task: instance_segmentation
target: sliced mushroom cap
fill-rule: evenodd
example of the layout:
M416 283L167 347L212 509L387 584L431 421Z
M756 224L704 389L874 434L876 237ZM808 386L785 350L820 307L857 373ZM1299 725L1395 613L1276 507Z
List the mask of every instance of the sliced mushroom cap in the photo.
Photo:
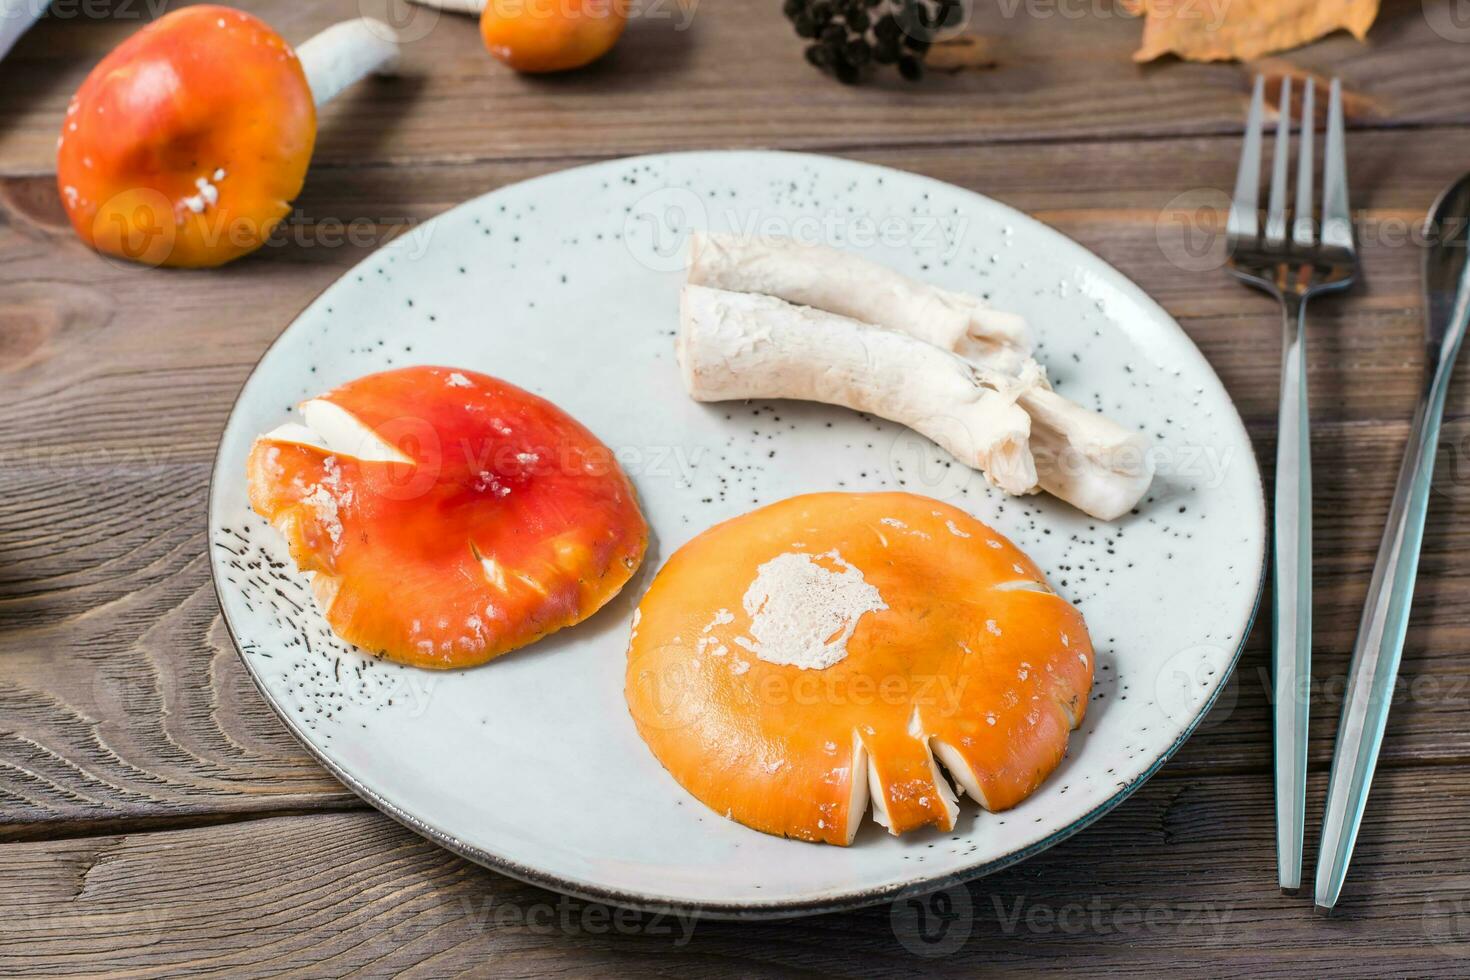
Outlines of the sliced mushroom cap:
M99 251L146 263L190 267L219 265L257 248L286 214L304 179L316 136L316 113L307 79L292 47L262 21L241 11L206 4L173 12L146 26L118 46L93 69L68 106L58 147L58 188L76 234Z
M561 72L583 67L604 56L616 44L626 27L629 5L627 0L559 0L555 3L527 3L523 0L487 0L480 15L480 30L484 44L493 57L517 71L527 73Z
M344 639L371 653L422 667L451 668L477 665L586 618L617 594L642 561L648 533L632 487L606 447L584 427L548 401L492 377L451 368L415 367L375 374L350 382L302 405L306 425L290 424L257 439L247 462L251 505L284 535L297 566L315 574L314 590L330 626Z
M959 813L941 763L962 789L992 811L1011 807L1029 795L1063 758L1070 729L1082 721L1093 673L1093 650L1080 612L1050 589L1040 568L1001 535L957 508L918 495L825 493L790 498L712 528L679 549L659 572L639 608L630 644L625 693L637 728L657 758L684 788L717 812L765 833L842 845L852 841L870 796L876 818L896 834L927 825L951 830Z

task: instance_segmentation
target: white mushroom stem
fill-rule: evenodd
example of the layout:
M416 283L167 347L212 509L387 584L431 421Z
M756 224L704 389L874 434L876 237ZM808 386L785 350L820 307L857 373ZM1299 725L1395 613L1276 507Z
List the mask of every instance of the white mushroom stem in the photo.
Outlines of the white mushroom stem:
M1025 320L1016 315L990 309L979 298L938 288L851 253L828 247L778 238L752 238L695 231L691 236L688 282L730 291L759 293L896 330L966 357L983 357L1002 368L1013 363L1016 371L1033 347Z
M1028 357L1017 377L1021 388L1016 402L1031 418L1030 443L1040 489L1105 522L1117 519L1136 506L1151 484L1155 471L1149 440L1142 435L1051 390L1042 366ZM981 369L1001 370L1009 360L972 357L969 361Z
M762 398L792 398L842 406L897 422L925 435L967 465L979 469L998 487L1016 495L1034 492L1038 477L1029 447L1030 419L1015 403L1022 385L988 372L947 351L906 335L819 310L793 305L772 297L686 285L681 293L681 318L676 350L687 392L698 401Z
M1026 321L1017 315L988 309L980 299L932 287L847 252L775 238L751 240L697 231L691 237L690 282L727 289L761 293L896 331L957 353L991 376L1014 378L1019 406L1031 417L1030 447L1040 488L1100 520L1114 520L1131 510L1147 491L1155 473L1147 439L1051 390L1044 371L1029 355L1032 345Z
M1100 520L1111 521L1129 512L1147 492L1154 475L1154 465L1147 438L1046 388L1037 386L1024 391L1018 402L1031 418L1031 442L1040 488Z
M15 43L47 9L50 4L45 0L0 0L0 58L4 57Z
M384 22L371 18L358 18L333 25L298 46L296 50L317 107L324 105L346 88L370 74L385 74L391 72L400 54L399 36L396 31Z

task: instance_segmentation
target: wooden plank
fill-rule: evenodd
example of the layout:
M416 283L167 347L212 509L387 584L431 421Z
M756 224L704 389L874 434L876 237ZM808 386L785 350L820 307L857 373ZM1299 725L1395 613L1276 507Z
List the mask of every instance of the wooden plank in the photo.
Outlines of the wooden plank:
M386 237L470 195L561 166L565 160L443 166L322 169L302 197L302 239L215 272L182 273L113 265L83 249L63 222L49 178L0 179L0 538L5 547L0 589L0 835L32 837L83 821L137 821L353 805L353 800L290 740L249 685L218 619L203 552L204 498L215 445L235 393L263 348L302 305L368 251L357 244L329 247L312 236L317 224L367 219L374 236ZM1112 260L1176 313L1220 373L1247 419L1263 462L1273 456L1279 325L1272 304L1211 272L1170 266L1158 235L1183 174L1212 186L1229 180L1231 140L1190 138L1155 141L1145 156L1120 143L1067 146L1015 145L864 152L861 156L973 187L1030 210ZM1417 247L1378 240L1367 244L1365 288L1313 313L1311 370L1317 423L1319 699L1311 749L1314 765L1327 759L1345 664L1418 382ZM1470 636L1470 612L1463 601L1470 497L1470 386L1454 388L1405 669L1407 702L1391 718L1385 766L1463 760L1470 707L1462 650ZM1470 132L1358 133L1353 173L1395 172L1362 194L1373 219L1415 214L1470 150ZM1264 684L1265 638L1257 629L1233 700L1167 771L1267 771L1270 726Z
M471 19L414 11L398 0L293 4L283 0L250 0L240 3L298 43L335 20L386 10L411 35L401 79L374 82L345 95L324 111L317 158L323 163L455 161L560 156L574 146L577 154L614 155L683 148L742 145L824 148L860 147L1239 132L1248 85L1247 71L1236 65L1133 64L1142 26L1105 3L1041 0L978 4L973 29L985 37L1000 66L992 70L933 77L917 88L896 80L858 88L843 87L809 68L789 24L767 0L723 0L716 4L650 0L613 55L587 71L553 79L515 76L487 57ZM1276 60L1343 79L1363 99L1358 125L1421 125L1470 120L1460 95L1470 78L1462 46L1439 34L1417 3L1387 4L1366 46L1341 34ZM156 2L134 0L106 5L65 3L70 14L43 19L0 65L0 171L9 175L50 171L66 101L96 61L139 26ZM78 15L81 9L103 10L101 18Z
M167 443L210 453L217 423L184 408L240 373L301 306L381 241L469 196L566 165L540 161L451 167L332 169L315 174L282 241L224 270L173 275L107 262L83 249L66 225L48 177L0 181L0 284L8 301L0 315L10 328L0 359L22 382L5 401L20 404L23 415L0 417L0 434L16 438L5 426L31 425L24 411L54 393L46 408L70 424L101 394L96 385L61 384L110 372L137 373L129 388L145 392L149 411L159 406L146 377L175 379L163 396L177 425ZM1114 263L1184 322L1254 424L1274 417L1279 332L1276 309L1266 297L1244 290L1214 268L1224 251L1218 228L1235 149L1228 139L1157 140L1142 158L1126 144L1000 146L869 152L860 157L946 179L1026 209ZM1424 209L1470 151L1470 130L1359 134L1354 140L1353 174L1362 174L1365 285L1347 297L1324 300L1313 310L1311 354L1316 404L1342 420L1407 417L1414 400L1419 359L1418 270L1423 250L1410 239ZM1187 237L1204 256L1197 260L1184 251ZM43 356L47 371L20 370ZM168 282L168 304L159 302L159 282ZM366 236L346 242L346 226ZM228 327L217 325L221 310L229 310ZM1456 400L1451 414L1464 413L1467 403ZM1374 179L1392 167L1394 180ZM109 356L92 357L98 343Z
M1257 774L1153 782L1094 827L1030 861L932 900L763 925L757 934L750 926L672 916L635 916L559 896L483 871L371 813L284 817L195 829L0 846L0 877L7 882L7 914L0 917L0 973L16 977L110 971L120 976L281 973L441 976L464 969L510 977L608 972L677 977L820 971L823 976L969 976L996 971L1036 976L1060 968L1082 976L1165 968L1175 975L1319 976L1347 965L1357 975L1461 975L1470 947L1470 838L1459 801L1470 788L1470 768L1437 768L1432 785L1418 771L1380 773L1343 901L1333 920L1314 917L1309 897L1281 897L1274 881L1270 780ZM1312 779L1312 813L1319 806L1326 786Z

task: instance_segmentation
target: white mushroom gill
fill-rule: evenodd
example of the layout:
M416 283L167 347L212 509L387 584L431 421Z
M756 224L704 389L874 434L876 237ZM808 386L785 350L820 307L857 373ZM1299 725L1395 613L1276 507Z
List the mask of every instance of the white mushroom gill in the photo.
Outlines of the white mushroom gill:
M992 585L992 591L1030 591L1045 594L1056 594L1045 583L1032 580L1013 580Z
M941 829L948 830L953 828L958 817L959 809L955 793L936 763L927 741L921 740L920 744L928 760L935 799L945 815L945 826ZM877 767L870 753L865 752L867 763L867 794L871 800L873 820L888 830L890 834L896 834L887 807L888 790L883 783Z
M867 751L859 733L855 730L852 734L852 753L850 767L850 790L849 805L847 813L846 842L851 845L867 813L870 794L869 785L870 777Z
M984 808L988 810L993 809L986 800L977 775L962 754L950 744L937 737L932 737L929 742L933 755L939 759L961 789Z
M332 402L318 398L301 403L299 407L304 423L287 423L264 435L264 439L313 446L335 455L365 461L390 462L412 464L413 460L388 443L358 418Z
M870 754L866 754L867 767L866 780L868 787L868 795L871 801L873 820L894 834L891 818L888 813L886 792L882 783L876 766Z

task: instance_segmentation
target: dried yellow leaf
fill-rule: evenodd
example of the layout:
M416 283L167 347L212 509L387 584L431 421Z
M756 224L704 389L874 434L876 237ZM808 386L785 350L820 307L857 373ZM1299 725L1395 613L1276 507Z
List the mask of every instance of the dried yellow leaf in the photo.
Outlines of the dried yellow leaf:
M1191 61L1246 60L1302 45L1339 29L1347 29L1361 41L1378 14L1379 0L1137 0L1146 17L1142 45L1134 55L1134 61L1146 62L1170 53Z

